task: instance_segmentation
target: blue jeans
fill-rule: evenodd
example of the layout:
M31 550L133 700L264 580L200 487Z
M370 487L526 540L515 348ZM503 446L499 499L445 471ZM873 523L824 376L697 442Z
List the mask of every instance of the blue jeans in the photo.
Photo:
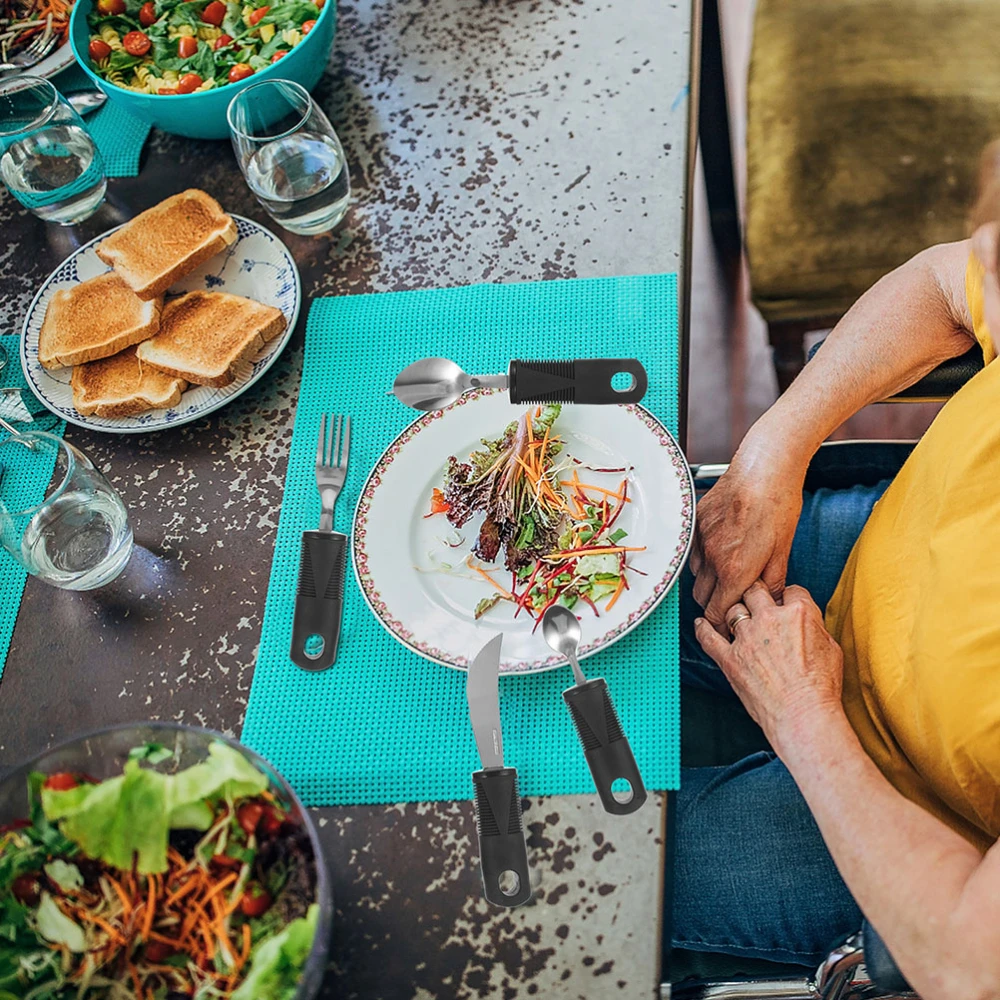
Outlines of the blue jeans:
M675 855L673 871L673 946L680 948L807 965L818 965L835 939L859 930L863 917L832 860L816 824L790 773L772 752L760 752L729 766L684 768L675 808ZM804 586L822 609L829 602L850 552L875 503L890 482L886 480L874 486L806 494L789 561L788 582ZM681 682L735 698L726 678L701 649L693 635L693 620L702 612L692 597L693 575L687 572L681 585Z

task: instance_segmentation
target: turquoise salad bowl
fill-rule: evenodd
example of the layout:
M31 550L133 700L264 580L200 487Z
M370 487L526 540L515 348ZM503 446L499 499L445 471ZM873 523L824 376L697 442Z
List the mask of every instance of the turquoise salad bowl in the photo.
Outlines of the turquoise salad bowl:
M207 91L180 95L157 95L134 92L105 82L91 69L88 48L90 36L87 19L95 0L75 0L70 25L70 44L77 61L93 83L105 93L110 101L140 119L166 132L196 139L223 139L229 136L226 112L230 101L244 87L270 79L284 79L294 81L310 91L316 86L326 65L334 37L336 20L336 0L327 0L314 27L286 56L242 81Z

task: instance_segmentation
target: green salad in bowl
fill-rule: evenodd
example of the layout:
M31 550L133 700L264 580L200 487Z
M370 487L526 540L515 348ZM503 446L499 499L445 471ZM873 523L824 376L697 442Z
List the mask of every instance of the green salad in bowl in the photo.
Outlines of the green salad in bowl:
M199 93L243 81L285 57L314 29L326 0L277 2L261 0L244 3L221 0L98 0L87 15L89 68L105 82L135 92L154 95L170 95Z
M296 801L285 798L264 764L239 745L196 730L163 730L164 739L122 749L121 730L87 737L92 745L116 739L116 757L126 756L121 771L100 781L73 763L86 763L79 755L50 762L67 770L37 769L38 762L12 777L27 786L18 799L27 814L11 819L11 788L3 789L3 824L0 828L0 1000L296 1000L312 993L325 956L329 909L316 858L314 833ZM305 994L302 981L313 980Z

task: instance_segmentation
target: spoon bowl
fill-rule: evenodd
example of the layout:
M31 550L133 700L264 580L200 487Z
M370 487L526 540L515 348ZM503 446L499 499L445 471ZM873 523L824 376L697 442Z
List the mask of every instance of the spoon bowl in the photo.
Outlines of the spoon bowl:
M560 605L551 605L543 615L542 624L543 637L550 648L568 659L573 669L576 684L583 684L587 681L578 663L577 652L582 635L582 628L576 616L567 608Z
M414 363L406 367L396 378L393 385L393 394L405 405L425 411L441 409L456 401L467 390L474 387L473 380L454 362L446 358L432 357Z

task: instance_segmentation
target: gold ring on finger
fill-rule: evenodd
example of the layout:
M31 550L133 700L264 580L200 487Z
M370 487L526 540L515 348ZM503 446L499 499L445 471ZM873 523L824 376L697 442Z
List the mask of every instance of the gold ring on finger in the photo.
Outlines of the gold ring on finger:
M746 612L742 612L734 616L727 624L730 632L735 638L736 631L736 627L745 620L749 620L752 616Z

